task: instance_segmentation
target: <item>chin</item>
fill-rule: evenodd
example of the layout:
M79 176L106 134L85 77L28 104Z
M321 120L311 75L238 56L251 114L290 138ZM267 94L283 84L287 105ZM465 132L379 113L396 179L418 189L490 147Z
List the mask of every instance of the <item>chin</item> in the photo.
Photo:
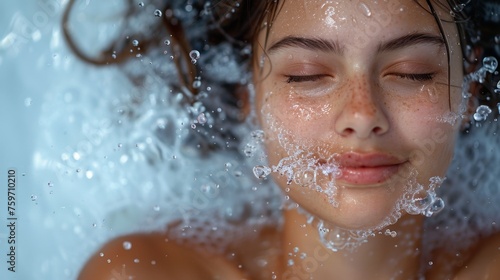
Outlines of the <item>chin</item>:
M320 209L316 209L312 214L332 225L348 230L378 230L396 222L401 215L401 210L398 202L403 195L393 190L384 189L382 186L377 188L340 188L338 196L338 206L326 205Z

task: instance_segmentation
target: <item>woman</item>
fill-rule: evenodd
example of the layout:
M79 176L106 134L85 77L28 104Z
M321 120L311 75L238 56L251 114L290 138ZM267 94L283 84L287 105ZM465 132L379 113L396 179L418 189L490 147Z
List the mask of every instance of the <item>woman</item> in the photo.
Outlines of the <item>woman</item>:
M424 217L439 211L443 205L435 190L441 183L451 160L456 136L463 127L462 118L466 104L461 91L463 76L462 66L461 33L450 14L451 9L456 12L464 7L429 1L393 0L374 2L352 1L287 0L283 1L242 2L240 14L250 11L252 20L241 38L249 40L253 46L252 61L253 85L250 89L259 123L264 132L269 167L260 166L256 173L267 175L270 171L288 200L282 229L270 228L261 231L258 244L249 244L246 240L234 241L222 254L214 255L178 243L167 233L138 234L121 237L106 244L90 259L81 272L79 279L243 279L418 279L496 279L500 274L496 261L499 257L500 236L495 234L461 251L451 252L437 248L424 260L421 253L427 245L422 242ZM111 260L98 255L111 256Z

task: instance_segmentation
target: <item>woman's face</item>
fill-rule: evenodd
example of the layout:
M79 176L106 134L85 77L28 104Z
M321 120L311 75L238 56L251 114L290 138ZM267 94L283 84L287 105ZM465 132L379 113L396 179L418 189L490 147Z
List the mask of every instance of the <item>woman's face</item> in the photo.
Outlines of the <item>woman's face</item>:
M274 168L273 177L289 197L311 213L335 225L349 229L379 228L393 222L409 197L421 186L427 191L432 177L444 175L451 160L458 121L461 92L459 88L462 80L461 53L454 23L443 23L451 51L451 93L449 89L447 51L437 23L431 14L412 0L348 1L287 0L270 26L268 37L265 30L261 33L255 48L257 60L254 67L255 86L259 119L266 136L266 146L269 162ZM446 11L439 11L445 19L450 14ZM421 5L428 9L424 0Z

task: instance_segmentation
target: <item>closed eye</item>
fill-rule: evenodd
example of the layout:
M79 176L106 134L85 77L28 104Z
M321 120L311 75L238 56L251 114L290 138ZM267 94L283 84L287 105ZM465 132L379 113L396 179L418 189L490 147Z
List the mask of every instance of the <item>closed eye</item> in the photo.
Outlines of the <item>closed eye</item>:
M396 76L398 76L397 77L414 81L424 82L425 81L429 81L433 79L435 75L435 73L431 73L415 74L397 73L392 74Z
M322 78L328 76L323 74L319 74L317 75L309 75L299 76L289 75L285 75L286 79L286 83L294 83L309 82L313 82L318 80Z

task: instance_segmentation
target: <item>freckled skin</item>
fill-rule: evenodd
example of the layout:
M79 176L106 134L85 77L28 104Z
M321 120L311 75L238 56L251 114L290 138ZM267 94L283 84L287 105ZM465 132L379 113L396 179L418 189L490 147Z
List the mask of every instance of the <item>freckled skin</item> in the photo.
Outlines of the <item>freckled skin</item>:
M263 233L258 240L242 241L220 256L206 255L186 246L164 241L167 234L137 234L115 239L98 250L113 259L110 265L96 254L90 259L81 272L79 279L112 279L124 263L138 279L270 279L269 274L262 278L261 270L268 270L279 279L420 279L420 253L426 244L421 244L423 217L404 214L389 227L379 228L387 217L399 213L393 208L405 193L405 183L428 185L430 177L444 175L451 159L455 137L460 125L456 123L444 123L438 118L457 111L461 96L458 90L448 92L447 84L460 85L463 77L456 29L453 24L444 24L453 53L451 62L451 80L447 81L446 56L442 49L427 45L409 47L395 52L377 53L381 42L417 32L440 35L435 19L412 0L363 1L286 0L266 37L263 31L258 39L258 46L269 46L285 36L316 37L337 40L346 46L344 55L291 49L269 56L261 70L258 64L254 66L257 113L261 125L265 132L269 163L274 166L286 159L292 164L314 163L321 166L339 154L349 152L388 154L406 162L400 171L384 182L368 186L335 182L338 189L334 205L325 191L333 176L319 173L317 180L323 192L300 185L274 173L273 178L292 200L317 218L324 220L335 229L378 229L373 236L355 252L327 250L319 240L318 230L309 224L305 215L293 209L284 210L284 229ZM467 256L460 265L468 265L466 270L452 262L455 256L446 252L435 252L435 265L424 279L482 279L498 275L500 236L493 236L461 255ZM433 81L418 82L400 76L401 72L413 74L434 73ZM286 76L319 75L313 82L288 84ZM264 269L254 262L261 255L270 264ZM429 88L435 90L439 98L431 100L426 92ZM123 251L123 241L132 241L132 251ZM228 262L224 257L236 252L242 257ZM255 57L261 57L262 49L256 48ZM385 230L397 233L394 237L384 234ZM448 12L440 11L440 17L447 19ZM273 252L267 255L256 251ZM152 267L150 260L158 263ZM444 269L453 274L443 274ZM260 73L269 74L265 79ZM418 1L425 7L425 1ZM135 264L135 258L142 260Z
M257 104L260 120L267 137L266 143L270 165L275 165L288 157L293 164L297 149L305 150L295 162L311 153L311 158L329 159L331 155L354 151L362 153L382 153L391 155L407 162L398 175L377 187L353 187L341 182L336 182L338 193L335 199L338 205L334 206L326 193L302 187L293 182L289 186L287 177L273 174L275 180L291 199L312 214L336 226L349 229L363 229L376 228L384 223L385 219L396 211L394 207L407 191L406 187L413 173L417 174L413 184L428 185L431 177L444 175L451 159L455 137L458 130L458 125L444 124L436 120L449 113L447 81L446 68L447 62L441 48L430 45L410 47L393 52L377 53L378 46L383 42L395 37L417 32L440 34L436 22L427 13L410 1L388 1L387 6L402 3L403 7L391 15L391 24L376 30L383 30L379 37L371 26L376 16L367 17L358 12L357 1L345 2L336 7L336 14L330 16L339 23L335 29L327 25L322 17L323 1L306 1L307 9L315 12L316 16L305 15L294 5L296 1L286 1L282 9L285 13L278 15L267 38L261 36L259 44L270 46L284 36L310 37L313 29L316 37L338 40L346 47L342 55L289 48L284 51L270 54L261 72L270 74L264 79L256 79ZM433 143L433 150L423 157L423 162L414 162L413 152L420 151L436 129L447 135L445 143ZM401 78L394 73L426 73L430 71L437 72L432 82L416 82ZM285 84L282 75L297 75L311 75L322 74L322 78L306 83ZM427 93L422 92L422 88L435 87L440 96L447 96L431 103ZM373 15L391 9L383 4L367 4ZM452 112L457 112L460 101L460 92L452 92ZM319 174L317 180L323 191L327 189L330 177ZM460 52L454 52L452 64L461 66ZM458 83L463 75L458 71L452 74L453 83ZM355 19L356 25L350 25L350 19ZM290 21L291 17L303 20ZM326 103L329 110L323 111Z

